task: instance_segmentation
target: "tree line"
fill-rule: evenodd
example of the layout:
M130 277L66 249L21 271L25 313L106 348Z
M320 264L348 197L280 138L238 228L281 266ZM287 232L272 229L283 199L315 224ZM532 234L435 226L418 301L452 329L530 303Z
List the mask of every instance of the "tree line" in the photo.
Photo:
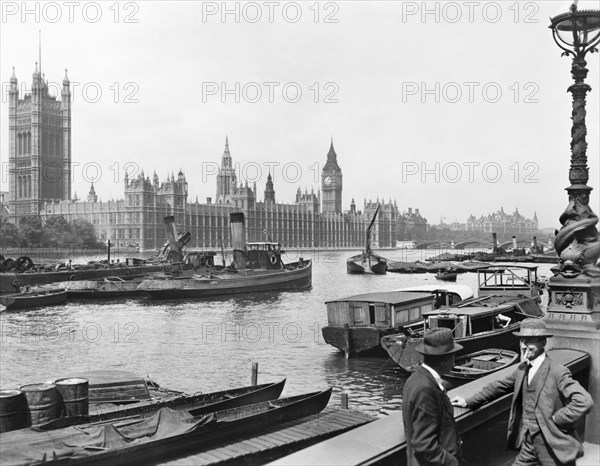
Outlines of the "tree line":
M103 243L98 241L93 225L88 221L81 219L76 219L71 222L67 221L63 215L57 215L48 217L45 223L39 215L22 216L17 225L4 218L0 218L0 230L1 244L2 248L15 247L63 247L74 246L84 248L95 248L104 247Z

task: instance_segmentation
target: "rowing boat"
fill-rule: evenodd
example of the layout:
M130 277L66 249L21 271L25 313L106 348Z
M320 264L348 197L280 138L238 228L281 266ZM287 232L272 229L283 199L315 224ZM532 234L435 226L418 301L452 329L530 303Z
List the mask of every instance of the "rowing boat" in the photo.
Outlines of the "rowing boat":
M49 432L41 432L29 429L4 433L0 445L0 454L5 462L14 466L45 463L55 465L101 464L105 465L128 464L143 464L180 456L193 451L201 451L225 439L232 440L250 432L254 434L268 427L319 413L327 406L331 395L331 388L323 391L274 400L216 412L198 417L183 411L176 411L169 408L162 408L149 418L138 421L122 421L110 424L73 426Z

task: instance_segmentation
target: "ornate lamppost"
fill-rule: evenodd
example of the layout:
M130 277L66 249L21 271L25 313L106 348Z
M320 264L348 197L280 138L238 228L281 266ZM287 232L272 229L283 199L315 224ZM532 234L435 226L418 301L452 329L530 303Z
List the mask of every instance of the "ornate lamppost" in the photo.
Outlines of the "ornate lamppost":
M568 89L572 96L571 160L569 174L570 185L567 189L569 204L559 219L562 226L555 236L555 248L559 256L559 264L551 269L554 273L548 284L550 296L546 318L549 327L555 336L549 343L553 346L583 350L591 355L591 365L589 375L589 389L592 394L600 392L600 269L599 265L600 241L597 227L598 217L589 206L591 187L587 186L589 177L586 152L587 148L585 116L586 94L592 88L584 82L588 72L585 59L587 53L597 52L596 47L600 41L600 9L578 9L578 1L575 0L568 11L551 18L551 28L555 42L563 51L562 56L572 56L571 74L575 82ZM586 421L586 440L600 444L600 409L597 402Z
M600 254L600 243L596 226L598 219L589 206L589 199L592 188L587 185L588 180L587 151L585 115L586 95L592 88L584 82L588 72L585 57L588 52L597 52L596 47L600 41L600 10L579 10L575 1L568 12L560 14L551 19L551 27L555 41L563 51L562 55L573 56L571 71L575 83L567 89L573 95L572 118L571 164L569 172L569 180L571 184L567 189L569 200L568 206L559 219L562 226L555 239L555 248L559 256L560 264L552 269L555 273L552 285L573 285L578 282L585 282L596 288L595 292L589 291L586 296L576 293L556 293L550 305L564 305L569 309L586 304L588 309L600 307L598 292L600 272L598 261Z

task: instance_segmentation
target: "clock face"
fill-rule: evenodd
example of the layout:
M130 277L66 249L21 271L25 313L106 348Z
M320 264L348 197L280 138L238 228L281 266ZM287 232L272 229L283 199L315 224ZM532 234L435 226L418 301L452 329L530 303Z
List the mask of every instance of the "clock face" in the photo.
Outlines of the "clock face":
M327 185L330 185L331 184L333 180L331 176L326 176L324 179L324 183Z

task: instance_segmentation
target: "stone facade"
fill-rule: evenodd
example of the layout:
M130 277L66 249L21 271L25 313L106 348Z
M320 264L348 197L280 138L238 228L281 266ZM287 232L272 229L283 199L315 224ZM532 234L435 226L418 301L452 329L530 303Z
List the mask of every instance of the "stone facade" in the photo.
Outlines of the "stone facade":
M70 83L65 71L60 100L50 95L48 83L36 64L31 90L20 99L17 79L14 70L10 79L9 96L9 189L8 201L11 213L17 218L23 215L38 215L44 203L71 199L71 102Z
M136 247L146 251L160 246L167 240L163 219L166 215L173 215L179 231L190 231L192 238L190 246L198 248L230 247L229 214L236 211L245 212L248 241L274 240L289 248L363 248L366 230L379 203L381 208L371 231L372 248L394 248L397 239L421 237L427 230L426 219L411 210L401 215L395 202L364 201L363 210L358 212L353 199L349 211L343 211L343 176L332 141L321 176L321 189L316 192L298 189L294 203L277 203L274 183L270 173L267 179L263 201L259 201L256 183L252 186L238 181L227 137L217 177L215 199L207 198L207 203L188 202L188 183L182 171L175 177L173 173L161 182L155 172L151 179L142 172L132 180L125 176L123 200L100 201L92 183L86 200L80 201L71 192L71 98L70 83L65 71L60 100L50 95L48 83L36 63L31 91L20 98L17 78L13 70L9 90L9 192L4 195L1 204L11 220L16 223L25 215L40 215L44 221L55 215L62 215L70 222L76 219L85 219L93 225L100 241L110 240L118 247Z
M518 212L518 207L513 214L508 214L504 212L503 207L501 207L500 211L477 218L472 215L468 218L465 227L465 231L472 231L484 233L490 233L494 232L498 233L515 234L535 234L538 230L538 220L536 212L533 219L527 219Z
M421 216L419 209L408 208L408 211L397 215L396 234L396 241L411 241L426 238L428 227L427 219Z
M124 178L124 200L103 202L98 200L93 185L85 202L63 201L45 203L40 213L44 219L54 215L63 215L69 221L79 218L85 219L93 224L101 241L109 239L118 246L136 246L143 250L153 249L163 244L167 240L163 218L167 215L174 215L178 231L190 231L192 238L188 246L196 248L230 248L229 214L238 211L245 212L248 241L274 240L289 248L359 248L364 246L365 231L379 203L382 207L372 230L371 242L373 248L395 248L396 232L397 206L393 203L365 201L363 211L356 211L355 205L347 212L321 212L321 201L319 193L298 190L294 204L275 203L275 190L272 178L268 177L265 188L265 197L263 201L257 200L257 187L237 183L227 140L217 180L216 203L209 199L206 203L188 202L188 181L181 170L176 177L172 174L162 183L154 172L152 180L142 172L134 179Z

